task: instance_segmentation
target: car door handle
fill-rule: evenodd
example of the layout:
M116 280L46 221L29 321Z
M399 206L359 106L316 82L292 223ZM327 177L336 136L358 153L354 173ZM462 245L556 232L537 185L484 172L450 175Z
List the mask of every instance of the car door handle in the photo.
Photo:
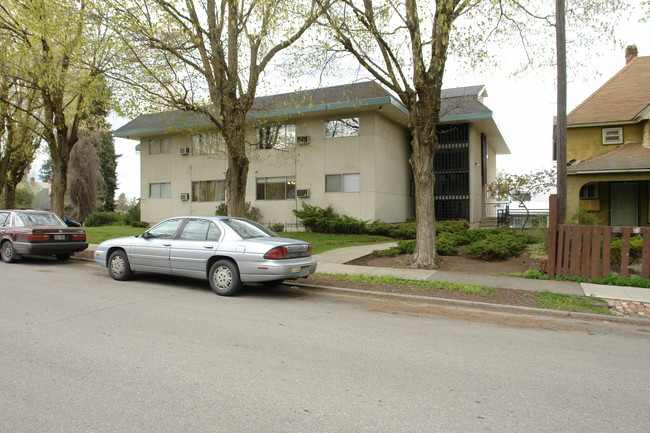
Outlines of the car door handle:
M166 247L169 246L171 246L171 243L163 243L162 245Z
M212 249L215 247L212 245L204 245L204 248L207 249Z

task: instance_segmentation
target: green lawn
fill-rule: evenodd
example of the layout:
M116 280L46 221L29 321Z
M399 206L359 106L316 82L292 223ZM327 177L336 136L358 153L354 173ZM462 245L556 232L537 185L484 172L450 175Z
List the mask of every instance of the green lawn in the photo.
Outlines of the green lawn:
M306 241L312 244L313 248L313 255L334 249L351 246L365 245L392 241L393 239L384 236L362 235L330 234L303 232L280 232L280 236L292 238ZM144 232L147 229L124 226L103 226L101 227L83 227L87 234L87 241L91 244L97 244L105 240L113 238L131 236L136 236Z
M138 228L127 226L103 226L101 227L83 227L87 234L87 242L91 244L98 244L105 240L113 238L139 235L145 231L145 228Z

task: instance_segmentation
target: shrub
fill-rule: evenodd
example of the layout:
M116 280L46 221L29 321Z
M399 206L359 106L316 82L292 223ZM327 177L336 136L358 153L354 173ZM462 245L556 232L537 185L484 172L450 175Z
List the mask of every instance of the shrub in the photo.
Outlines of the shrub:
M408 222L393 226L393 227L388 236L398 239L409 240L416 239L417 227L415 223Z
M643 238L641 235L630 237L630 263L634 263L640 261L642 257L643 242ZM622 246L622 238L616 238L611 241L610 246L610 259L612 264L620 266L621 262Z
M262 216L260 209L256 207L251 206L250 202L246 202L245 205L244 217L251 220L259 222ZM220 216L228 216L228 211L227 206L224 201L217 206L215 211L215 215Z
M548 280L551 278L550 277L546 275L545 275L538 270L534 269L530 269L526 271L522 274L523 279L524 278L533 279Z
M441 221L436 223L436 229L437 233L442 233L449 232L454 233L469 229L469 222L466 220L448 220L446 221Z
M85 226L90 227L95 227L111 225L122 225L123 221L123 214L116 212L98 212L90 215L86 218L85 222Z
M280 223L270 223L268 227L269 227L269 229L275 232L280 232L284 231L284 224Z
M446 256L458 255L457 245L457 241L454 234L450 232L444 232L439 234L436 238L436 252L441 255Z
M598 225L599 221L597 216L593 213L583 209L580 209L574 213L569 220L570 224L579 225L584 225L591 226Z
M499 233L488 234L484 239L477 241L469 245L466 250L468 254L472 255L485 260L499 260L520 255L527 246L533 240L527 235L504 230Z
M129 224L133 227L142 228L148 228L149 226L150 225L146 222L142 221L134 221Z
M613 274L609 274L608 276L594 279L593 278L592 283L596 284L600 284L620 286L625 286L645 288L650 288L650 279L639 277L624 277Z
M140 222L141 215L140 214L140 203L130 209L122 216L122 220L125 225L130 225L136 227L142 227L140 226L134 226L133 223Z
M395 226L391 224L386 223L380 220L375 220L367 226L368 234L374 235L391 237L391 233Z
M366 221L347 216L340 216L334 212L333 207L330 205L325 208L321 208L317 206L313 206L303 203L303 209L293 211L296 216L300 219L307 230L312 232L327 233L358 234L364 234L368 233L368 225Z
M398 242L397 246L392 247L386 250L376 250L371 253L371 255L376 256L386 256L391 257L403 254L413 254L415 250L416 244L416 240L403 240Z

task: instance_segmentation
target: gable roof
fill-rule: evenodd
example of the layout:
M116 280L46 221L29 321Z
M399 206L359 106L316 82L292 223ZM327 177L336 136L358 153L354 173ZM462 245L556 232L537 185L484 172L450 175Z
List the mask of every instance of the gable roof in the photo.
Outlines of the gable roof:
M380 85L371 81L260 97L256 97L252 108L246 116L250 119L258 119L301 114L306 114L354 108L384 108L383 114L403 124L406 122L408 114L406 107L394 96ZM211 125L208 119L197 113L179 110L168 111L140 116L114 131L116 137L138 138L143 136L193 128L207 127ZM492 111L481 102L486 90L483 85L442 90L441 122L464 121L478 119L493 119Z
M580 124L627 122L637 121L646 109L650 107L650 56L635 58L571 112L567 117L568 126Z
M608 152L593 157L575 164L567 168L567 174L591 174L597 172L601 173L606 172L610 173L615 172L619 172L650 171L650 149L643 147L641 143L628 143L619 146Z

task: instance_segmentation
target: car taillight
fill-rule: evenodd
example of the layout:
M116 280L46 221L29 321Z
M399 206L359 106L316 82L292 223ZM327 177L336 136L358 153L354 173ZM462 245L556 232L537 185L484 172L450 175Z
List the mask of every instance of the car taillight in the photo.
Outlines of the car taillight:
M86 234L84 233L82 234L72 234L71 236L71 240L74 241L86 241Z
M283 259L288 257L288 252L286 247L282 246L281 247L277 247L272 249L267 252L264 256L265 259Z
M46 234L31 234L29 235L28 236L28 242L50 241L50 236Z

